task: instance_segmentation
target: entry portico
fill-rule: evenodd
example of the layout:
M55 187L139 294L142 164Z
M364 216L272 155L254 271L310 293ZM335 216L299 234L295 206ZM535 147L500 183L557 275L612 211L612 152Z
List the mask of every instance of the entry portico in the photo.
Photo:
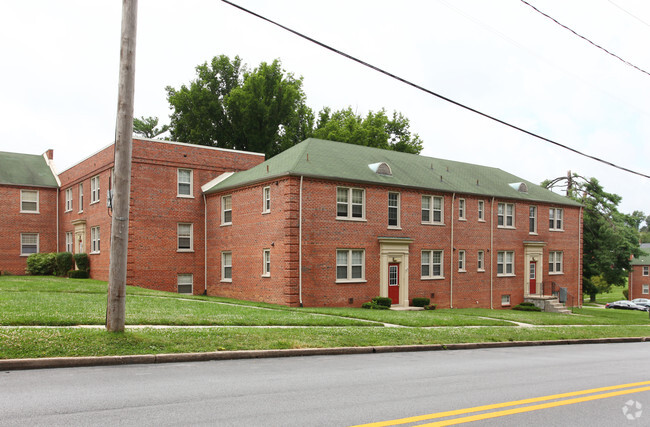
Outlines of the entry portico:
M379 237L378 239L380 246L380 296L385 297L389 297L393 299L393 305L404 307L409 307L408 276L409 278L409 246L414 240L410 238L400 237Z

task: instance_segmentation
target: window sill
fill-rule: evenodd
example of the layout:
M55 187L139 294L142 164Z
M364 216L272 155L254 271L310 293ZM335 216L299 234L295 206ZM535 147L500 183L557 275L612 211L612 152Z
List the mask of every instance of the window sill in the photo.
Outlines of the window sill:
M467 219L465 218L458 218L458 221L463 222L467 221Z
M565 273L563 272L550 272L548 273L550 276L557 275L562 275Z
M392 230L401 230L403 229L399 226L388 226L387 229Z
M77 212L80 214L84 212L85 211L81 210Z
M269 210L268 211L264 211L260 212L264 215L269 214L272 212Z
M221 227L230 226L232 225L232 222L227 222L229 223L224 223L220 224Z
M337 279L335 282L335 283L340 284L344 284L363 283L367 283L367 280L363 279Z
M28 257L33 254L20 254L20 257ZM40 252L35 252L38 253Z
M477 269L477 272L480 273L485 273L486 270L484 269Z
M487 221L484 219L479 219L476 221L484 223Z
M550 232L564 232L564 229L549 229Z
M368 221L364 218L356 218L340 217L336 217L337 222L338 221L342 221L359 222L366 222Z
M446 224L442 222L421 222L421 225L436 226L443 226Z
M177 249L177 253L192 253L195 251L192 249Z
M533 235L536 236L539 234L536 232L529 232L529 235Z
M443 280L446 278L443 276L435 276L433 277L427 276L425 277L421 277L420 281L421 280Z
M261 277L264 278L269 278L272 276L269 274L262 274Z
M498 229L505 229L514 230L517 228L513 226L508 226L500 225L502 226L497 226Z
M516 277L516 275L514 274L497 274L497 277Z
M96 204L100 202L100 200L95 200L97 201L93 201L88 205L91 205Z
M181 198L192 199L196 198L192 195L185 195L177 194L177 198Z
M40 214L40 211L25 211L21 210L20 213L31 214Z
M64 213L67 213L72 212L72 209L68 209L70 210L65 210Z
M90 252L89 255L97 255L101 253L98 251L94 251L96 252Z
M458 272L461 273L465 273L468 272L464 269L459 269Z
M223 279L219 281L222 283L232 283L232 279Z

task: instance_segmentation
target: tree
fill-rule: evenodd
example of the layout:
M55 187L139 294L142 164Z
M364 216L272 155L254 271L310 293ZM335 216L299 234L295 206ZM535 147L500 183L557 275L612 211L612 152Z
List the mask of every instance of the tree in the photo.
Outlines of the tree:
M604 282L615 285L624 285L630 266L630 255L639 256L640 252L639 246L638 215L631 215L620 213L617 208L621 200L621 196L611 193L607 193L595 178L587 179L575 174L546 181L541 184L547 188L566 187L568 196L584 205L583 228L583 293L590 295L593 301L599 291L598 287ZM595 277L600 277L596 280L591 280Z
M284 71L279 60L275 60L270 64L263 62L254 71L249 71L238 56L231 61L226 55L222 55L196 67L197 77L188 87L183 85L177 90L170 86L166 88L168 101L172 109L170 130L173 139L190 143L242 150L262 152L270 157L310 136L313 123L313 113L305 103L306 98L302 88L302 79Z
M157 117L146 117L142 116L141 118L133 118L133 132L146 138L153 139L169 130L169 125L164 125L160 128L157 127L159 120Z
M400 113L394 111L390 120L383 109L375 113L371 111L363 118L352 111L350 107L332 113L330 108L326 107L320 111L318 122L314 131L314 137L372 147L419 154L423 148L421 140L417 134L412 135L409 129L410 125L409 120Z

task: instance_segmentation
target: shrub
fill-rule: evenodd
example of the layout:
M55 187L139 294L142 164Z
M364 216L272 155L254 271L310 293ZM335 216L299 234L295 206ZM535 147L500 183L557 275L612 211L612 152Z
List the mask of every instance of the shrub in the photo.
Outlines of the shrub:
M520 306L527 307L531 307L535 306L535 304L531 302L523 302L518 305Z
M87 271L91 270L90 269L90 264L88 255L85 253L76 253L78 254L74 254L74 259L78 270Z
M55 254L51 253L38 253L36 254L31 254L27 259L27 274L34 275L53 275L55 268Z
M628 300L629 296L629 290L627 289L625 289L621 292L623 292L624 299L627 300Z
M437 308L437 304L427 304L429 305L425 305L424 308L426 310L435 310Z
M379 305L373 302L366 302L362 304L361 308L367 309L382 310L388 310L389 308L385 306Z
M392 304L392 299L388 297L376 297L371 300L371 302L377 305L387 307L385 308L390 308Z
M56 253L55 258L55 274L62 277L66 276L69 271L73 268L73 255L69 252L59 252L61 253Z
M512 310L525 311L537 312L541 312L542 310L538 307L531 303L522 303L518 305L513 307L512 306Z
M412 305L415 307L424 307L430 304L430 298L422 297L417 297L412 299Z
M88 270L69 270L67 274L69 278L81 279L85 279L89 278L89 274Z

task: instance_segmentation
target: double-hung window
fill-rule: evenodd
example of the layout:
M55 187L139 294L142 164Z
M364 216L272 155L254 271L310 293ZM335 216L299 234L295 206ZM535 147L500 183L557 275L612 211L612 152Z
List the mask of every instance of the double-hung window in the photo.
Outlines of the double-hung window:
M529 209L529 234L536 234L537 232L537 207L535 206L530 206Z
M263 190L263 208L262 213L269 213L270 211L271 204L270 191L270 187L264 187Z
M443 198L436 196L422 196L422 204L421 213L422 211L421 219L423 224L443 224Z
M98 226L94 226L96 227L91 227L91 253L99 253L100 251L100 227Z
M72 187L65 190L65 212L67 212L72 211L73 207Z
M499 251L497 254L497 275L504 276L514 275L514 251Z
M222 225L228 225L232 223L232 196L228 195L229 196L222 196L221 201L221 221Z
M394 228L399 228L400 224L400 194L395 192L388 192L388 226Z
M39 237L38 233L21 233L21 255L29 255L34 254L39 252Z
M643 276L649 276L650 272L650 267L648 266L643 266Z
M478 203L478 221L485 221L485 213L484 215L485 209L485 204L484 200L479 200Z
M189 252L193 251L193 223L177 223L177 252Z
M465 258L466 253L465 250L459 250L458 253L458 269L460 272L464 272L465 271L465 267L466 257Z
M68 252L72 253L73 251L74 246L73 233L71 232L66 232L65 238L66 244L66 252Z
M193 294L193 274L177 274L177 292L180 294Z
M221 260L222 267L221 265L222 279L220 280L227 282L232 282L232 252L228 251L226 252L222 252Z
M549 229L552 230L559 231L563 230L563 209L557 208L549 208Z
M336 250L336 280L340 282L351 281L363 281L365 272L365 250L350 249Z
M21 190L20 194L21 196L21 206L20 213L39 213L39 190Z
M514 228L514 204L510 203L498 203L497 222L497 226L503 228Z
M485 262L484 257L484 252L483 250L479 250L477 253L477 271L485 271L485 267L484 262Z
M421 252L421 276L423 279L432 278L443 278L443 250L425 250Z
M336 215L337 219L365 219L365 194L364 189L343 187L337 187L337 211Z
M269 277L271 274L271 270L270 272L271 266L270 249L264 249L263 252L263 274L261 274L265 277Z
M549 254L549 274L563 274L563 252L559 251L550 251Z
M84 196L83 187L83 183L80 183L79 186L79 212L83 212L83 206Z
M464 220L466 219L465 215L466 209L466 203L465 199L459 199L458 211L459 215L459 220Z
M99 174L98 176L92 177L90 181L91 193L91 204L99 202L100 198L100 179Z
M193 171L190 169L177 169L177 197L193 198Z
M647 284L643 284L642 287L642 293L645 294L649 294L650 292L650 285Z

